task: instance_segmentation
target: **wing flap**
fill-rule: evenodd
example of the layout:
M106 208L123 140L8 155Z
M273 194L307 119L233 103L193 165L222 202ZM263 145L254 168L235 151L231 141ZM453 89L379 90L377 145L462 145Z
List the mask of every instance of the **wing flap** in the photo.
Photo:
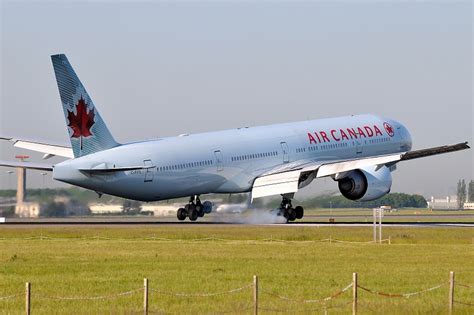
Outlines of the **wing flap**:
M317 177L323 177L345 172L357 169L374 165L383 165L401 160L401 154L390 155L377 157L359 159L333 163L325 164L318 168Z
M292 171L268 175L260 177L255 180L252 191L252 198L258 198L273 195L296 192L298 189L299 181L301 170L295 170L297 171Z

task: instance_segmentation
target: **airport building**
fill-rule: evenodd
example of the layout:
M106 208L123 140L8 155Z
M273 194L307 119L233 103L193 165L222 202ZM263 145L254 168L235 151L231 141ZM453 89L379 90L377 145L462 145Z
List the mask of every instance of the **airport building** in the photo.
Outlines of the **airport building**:
M433 209L459 210L458 209L457 195L452 195L444 198L435 198L433 195L428 201L427 199L428 208ZM467 210L470 209L474 209L474 203L465 202L464 205L463 209Z
M153 213L154 216L161 216L176 215L176 212L179 207L182 207L182 204L168 203L170 204L144 204L140 207L142 212L148 212ZM104 204L92 203L88 205L92 215L118 215L122 214L123 208L123 204Z

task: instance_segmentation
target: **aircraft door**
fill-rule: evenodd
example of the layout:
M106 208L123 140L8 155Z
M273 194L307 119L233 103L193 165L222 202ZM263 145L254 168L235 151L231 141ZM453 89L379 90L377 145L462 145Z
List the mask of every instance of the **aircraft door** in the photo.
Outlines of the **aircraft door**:
M223 169L223 161L222 154L220 150L216 150L215 152L214 150L215 157L216 159L217 171L222 171Z
M361 141L360 143L357 139L356 142L356 154L362 154L363 150L363 145L362 147Z
M153 168L146 168L145 171L145 175L144 182L152 182L153 180L153 176L154 176L153 172ZM147 167L152 167L153 165L151 160L144 160L144 166Z
M281 142L282 151L283 157L283 163L288 163L289 161L289 151L288 144L285 142Z

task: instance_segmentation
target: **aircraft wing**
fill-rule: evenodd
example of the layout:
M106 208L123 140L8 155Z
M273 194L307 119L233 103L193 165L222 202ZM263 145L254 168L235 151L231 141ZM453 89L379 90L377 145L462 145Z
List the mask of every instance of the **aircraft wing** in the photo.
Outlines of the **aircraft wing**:
M313 179L328 176L332 176L336 179L340 176L349 171L375 165L379 168L385 166L391 166L401 161L419 158L446 153L462 150L470 148L466 142L456 144L393 154L355 159L324 161L304 161L293 165L289 163L275 168L257 177L253 184L252 195L252 199L267 196L282 194L294 193L310 183Z
M71 147L66 145L55 144L51 144L40 141L22 139L18 139L11 137L4 137L0 136L0 140L8 140L13 142L13 146L38 152L45 153L42 159L47 159L54 156L59 156L69 158L73 158L73 152Z
M0 160L0 166L7 167L22 168L38 170L45 171L52 171L54 166L50 165L41 163L23 162L11 161L6 161Z

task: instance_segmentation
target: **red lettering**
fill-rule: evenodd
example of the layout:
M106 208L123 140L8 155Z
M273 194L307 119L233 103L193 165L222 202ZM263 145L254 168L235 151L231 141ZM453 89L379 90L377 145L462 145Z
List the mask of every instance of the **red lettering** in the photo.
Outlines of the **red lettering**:
M360 137L366 137L365 133L363 131L360 127L357 127L358 132Z
M327 134L323 131L321 131L320 134L322 138L324 141L325 142L330 142L330 141L327 136Z
M372 129L368 126L364 126L365 131L367 132L367 136L369 137L373 137L374 133Z
M357 140L357 135L354 129L355 128L347 128L347 130L351 138L352 140L352 138L356 138Z
M377 136L378 135L382 135L382 133L379 128L375 125L374 124L375 135Z
M314 134L315 134L317 138L319 143L321 143L321 140L318 134L318 132L314 132Z
M340 141L340 138L336 138L335 134L336 132L337 131L333 129L332 131L331 129L331 134L334 140L339 141Z
M315 139L314 138L311 133L306 133L308 134L309 142L310 144L315 143L315 144L317 143Z
M349 139L347 135L342 128L341 130L340 128L340 131L342 139L350 140Z

